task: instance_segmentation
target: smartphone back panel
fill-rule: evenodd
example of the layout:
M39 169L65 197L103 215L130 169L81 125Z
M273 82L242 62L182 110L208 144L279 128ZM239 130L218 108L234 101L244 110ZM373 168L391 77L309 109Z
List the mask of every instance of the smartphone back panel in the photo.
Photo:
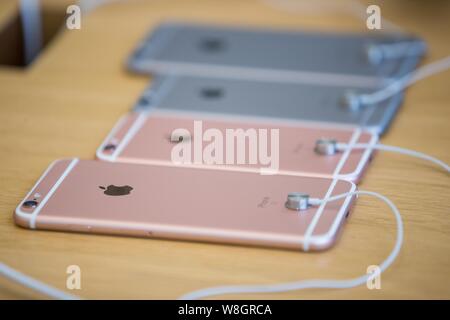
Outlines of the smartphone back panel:
M129 68L138 72L158 74L182 74L186 75L230 77L240 79L244 77L256 79L267 78L296 82L325 83L340 86L370 86L379 85L384 78L397 78L413 70L417 64L421 55L385 60L380 63L371 63L368 54L368 47L403 42L420 42L417 38L405 34L369 33L336 33L271 30L252 28L241 28L183 23L165 23L156 28L138 47L128 61Z
M55 161L15 210L15 223L28 228L126 235L153 238L162 238L258 245L299 249L323 249L332 245L335 241L341 226L351 207L353 196L299 212L288 209L284 206L288 192L300 191L309 193L313 197L321 198L355 190L355 186L348 181L279 175L265 176L252 173L154 166L72 159ZM30 201L36 201L36 206L26 206Z
M228 121L153 112L149 114L139 113L129 113L122 118L97 150L97 158L108 161L173 166L196 166L220 169L251 171L258 173L276 169L278 173L293 175L346 179L357 183L361 178L372 156L372 149L357 149L329 156L317 154L314 150L316 141L322 138L331 138L343 143L362 143L375 144L378 139L376 135L359 129L341 128L303 124L291 125L262 122ZM244 150L238 150L239 137L232 137L234 163L227 163L227 149L226 144L230 142L226 132L240 132L248 135L242 137ZM221 151L221 157L216 158L217 162L209 163L207 158L203 156L207 149L216 139L220 139L220 144L216 145L215 152ZM185 147L189 150L189 162L177 163L172 156L173 151ZM179 129L187 130L188 135L179 140L179 136L171 136ZM245 163L237 163L238 152L245 152ZM258 154L264 146L268 146L262 153L270 157L266 160ZM209 132L218 132L220 136L208 139ZM201 158L196 163L195 152L201 152ZM255 164L250 162L250 152L254 153ZM276 129L278 137L270 135ZM262 146L263 139L268 142ZM256 147L251 150L250 143Z
M379 104L367 106L355 111L345 107L342 102L347 92L361 93L374 92L372 88L346 88L335 86L320 86L308 84L300 84L200 77L182 76L162 76L156 78L135 105L133 110L144 111L155 109L188 114L209 115L215 117L246 117L250 121L255 118L260 118L268 121L298 121L358 127L381 134L387 129L402 101L401 93Z

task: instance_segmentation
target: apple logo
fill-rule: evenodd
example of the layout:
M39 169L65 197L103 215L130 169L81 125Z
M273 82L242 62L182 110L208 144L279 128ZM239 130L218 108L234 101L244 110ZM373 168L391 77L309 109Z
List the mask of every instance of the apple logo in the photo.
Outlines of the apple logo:
M100 189L104 190L104 194L111 196L117 196L128 195L133 189L132 187L127 185L123 186L120 186L110 185L105 188L104 186L99 186Z

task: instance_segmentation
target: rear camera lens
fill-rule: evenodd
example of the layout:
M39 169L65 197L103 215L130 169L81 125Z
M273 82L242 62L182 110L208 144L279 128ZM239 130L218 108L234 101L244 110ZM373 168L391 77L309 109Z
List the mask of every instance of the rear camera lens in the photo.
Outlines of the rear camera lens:
M112 151L116 149L116 145L112 144L108 144L104 147L104 151Z
M172 136L174 137L170 136L168 137L170 142L173 143L180 143L186 140L187 141L188 141L190 137L188 136L183 136L179 135L181 136Z
M148 97L141 97L139 100L139 104L142 105L146 106L150 104L151 101L150 100Z
M203 88L200 92L203 97L209 99L217 99L223 96L224 93L222 89L220 88Z
M23 207L28 208L35 208L38 204L38 202L34 200L30 200L28 201L27 201L23 203Z
M200 48L204 51L209 53L213 53L222 51L225 49L226 45L224 40L219 38L213 37L209 38L202 39L200 43Z

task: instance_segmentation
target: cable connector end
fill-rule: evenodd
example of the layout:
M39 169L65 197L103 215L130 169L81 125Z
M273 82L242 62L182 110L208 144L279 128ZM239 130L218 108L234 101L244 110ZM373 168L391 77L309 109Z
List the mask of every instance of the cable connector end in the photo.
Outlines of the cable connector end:
M308 209L308 208L310 204L310 198L308 194L297 192L292 192L287 195L287 200L285 203L285 207L292 210L300 211Z
M354 112L359 111L362 107L364 105L362 100L361 98L361 94L358 94L354 92L347 92L341 99L340 103L342 107L343 107Z
M336 154L339 150L338 149L338 144L337 140L328 138L322 138L317 140L315 146L314 150L317 154L322 155L332 155Z

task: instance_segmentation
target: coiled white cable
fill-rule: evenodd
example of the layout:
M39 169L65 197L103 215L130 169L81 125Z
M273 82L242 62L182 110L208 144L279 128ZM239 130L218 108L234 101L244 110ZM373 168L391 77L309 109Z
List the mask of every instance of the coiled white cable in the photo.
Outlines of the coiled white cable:
M67 293L30 277L0 262L0 275L42 294L43 294L51 298L65 300L77 300L81 298Z
M349 279L338 280L334 279L317 279L307 280L277 284L255 285L241 285L213 287L191 292L180 297L179 299L186 300L199 299L207 297L228 294L257 293L269 293L290 291L314 288L352 288L364 284L371 278L372 274L366 274L361 276ZM392 201L382 195L375 192L367 191L355 191L338 195L324 199L309 199L309 204L317 206L324 202L331 202L354 195L366 195L373 196L385 202L391 209L395 217L397 225L397 233L396 242L393 249L389 255L379 266L380 270L380 274L384 271L394 262L400 251L403 240L403 222L399 211Z
M380 150L402 154L410 156L429 161L443 168L448 172L450 172L450 166L444 162L434 157L428 155L421 152L416 151L395 146L392 146L380 144L371 145L369 144L358 144L350 145L343 143L337 143L336 147L338 151L343 151L347 149L373 149Z

